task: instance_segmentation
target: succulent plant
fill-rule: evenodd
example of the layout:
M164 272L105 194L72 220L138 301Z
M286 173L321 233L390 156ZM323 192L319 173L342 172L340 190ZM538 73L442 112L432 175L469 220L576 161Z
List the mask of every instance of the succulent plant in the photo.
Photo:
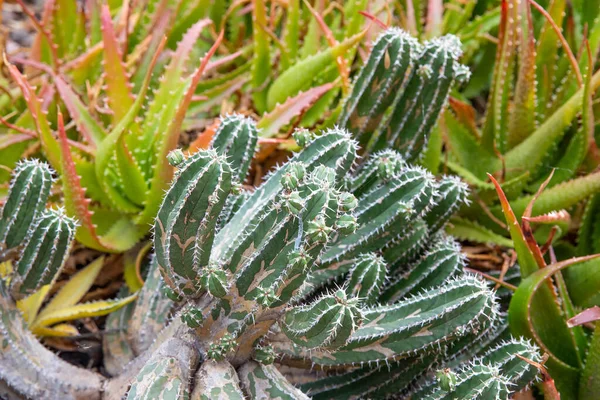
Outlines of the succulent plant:
M448 185L463 185L457 180L444 178L439 182L421 167L409 167L396 152L382 151L351 173L356 157L357 145L344 130L333 129L311 139L303 150L275 171L223 222L223 210L241 177L247 174L248 163L227 161L239 159L240 143L198 152L188 156L172 155L178 168L154 223L154 259L137 303L113 313L106 323L117 330L103 339L107 370L116 375L110 380L89 371L79 371L36 344L30 333L19 328L24 324L9 293L3 288L3 346L0 382L19 398L44 396L67 398L156 398L273 397L308 398L290 383L278 367L285 364L348 371L358 367L374 369L393 363L414 367L414 377L401 390L408 390L427 369L444 359L444 351L466 347L478 334L490 330L498 316L494 293L480 279L462 272L463 261L458 246L440 232L441 220L428 227L429 212L439 215L436 205L464 201L465 189L447 190ZM214 143L236 143L236 137L252 142L256 136L235 133L257 129L247 120L234 115L226 117ZM352 279L363 270L373 269L387 278L373 292L363 297ZM39 380L44 386L33 384L28 377L48 370L53 371ZM368 393L374 389L366 385L361 393ZM231 140L219 139L219 135L231 135ZM440 275L430 273L439 266Z
M47 164L36 160L23 160L18 163L14 172L7 198L0 212L0 231L5 233L0 250L0 262L4 262L7 267L0 278L4 292L9 293L17 302L17 308L23 315L24 325L37 336L69 336L78 334L77 329L66 322L81 318L105 315L135 300L135 295L120 299L77 304L90 288L103 265L103 258L98 259L70 279L58 292L47 306L42 308L42 304L46 298L52 286L60 274L70 252L77 224L75 220L67 216L63 209L45 209L55 174Z
M593 99L600 82L600 74L595 69L600 40L600 22L595 11L585 12L580 4L567 11L563 2L551 2L542 15L536 3L505 0L502 8L496 59L484 121L480 129L475 122L475 109L459 96L451 101L451 107L443 116L441 129L447 132L447 168L458 174L476 190L478 201L461 210L460 217L453 221L454 233L464 239L486 241L506 245L506 229L497 222L502 219L502 211L486 173L493 174L498 179L517 214L523 213L533 194L552 169L556 169L548 188L537 201L532 216L538 216L561 210L568 212L600 190L598 175L594 170L598 164L597 145L593 139L595 128ZM575 21L578 34L568 35L567 21ZM546 241L548 231L542 229L537 236L540 241ZM566 223L560 230L558 236L566 234ZM575 55L577 48L588 49ZM580 22L587 21L587 29Z

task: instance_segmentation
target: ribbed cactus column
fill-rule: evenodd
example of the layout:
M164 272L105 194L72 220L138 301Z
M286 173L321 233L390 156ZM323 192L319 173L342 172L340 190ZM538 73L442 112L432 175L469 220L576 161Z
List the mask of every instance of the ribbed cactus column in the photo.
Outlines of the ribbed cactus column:
M410 294L416 294L421 292L425 289L441 285L448 279L461 273L463 267L466 263L459 246L453 239L442 234L433 239L434 242L431 247L424 253L420 259L397 270L392 270L390 282L386 286L381 296L381 300L392 303Z
M283 320L282 330L294 343L308 349L314 348L333 349L343 346L360 325L362 321L362 313L359 308L357 298L348 298L344 290L338 290L335 294L323 296L305 307L295 307L286 313Z
M498 313L493 292L486 287L485 283L476 278L466 276L451 280L444 285L421 294L388 306L377 306L363 310L363 323L350 337L345 345L333 351L306 350L292 343L281 342L274 345L276 350L293 357L308 358L315 364L327 366L375 364L413 355L424 354L435 349L442 349L474 331L479 331L493 322Z
M452 176L443 176L439 182L438 187L438 194L434 204L429 211L425 219L430 231L435 232L441 228L445 223L458 209L463 204L468 204L469 201L468 196L469 192L467 184L466 184L456 177Z
M383 123L369 144L369 149L378 150L384 147L390 147L396 149L409 161L416 159L420 154L422 149L426 147L429 133L438 119L442 109L446 104L452 84L457 79L464 79L469 72L457 61L462 53L460 41L454 35L448 35L443 37L434 39L424 44L405 90L399 94L393 105L393 111L388 120Z
M357 77L350 95L345 102L343 110L338 120L338 124L349 130L358 138L359 143L362 147L367 144L371 135L381 121L388 107L392 104L394 97L403 92L408 81L420 48L418 41L406 32L396 28L390 28L381 34L375 42L370 55Z
M462 53L460 42L457 37L450 35L433 39L421 46L405 32L395 28L389 28L375 41L372 52L358 76L337 122L353 133L363 147L362 152L369 154L387 148L392 148L400 152L406 160L412 161L419 157L423 148L427 146L428 137L448 99L450 90L454 82L467 79L469 75L468 69L457 62Z
M10 249L19 245L25 238L36 217L45 207L53 180L53 172L46 163L33 159L19 162L15 168L5 203L0 213L0 254L3 249Z
M231 187L231 169L223 156L219 155L213 150L198 152L179 165L173 184L167 193L156 219L154 231L154 243L157 261L163 277L168 286L181 296L197 296L201 291L200 278L209 266L210 250L213 242L217 220Z
M387 271L385 260L380 256L374 253L367 253L359 256L350 270L346 279L347 291L350 295L356 296L363 304L374 304L377 302L386 279Z
M12 281L12 292L19 297L35 292L43 286L51 283L56 279L68 256L75 233L76 221L68 217L62 209L51 209L42 212L36 219L27 236L15 269L16 274Z
M251 119L239 114L232 114L223 118L216 132L212 142L211 147L219 154L225 155L233 170L236 181L243 182L249 170L251 161L256 149L258 138L258 130L255 122Z
M218 232L213 250L212 259L217 260L228 260L239 244L248 233L244 228L252 225L261 219L261 215L282 188L281 179L286 174L293 163L301 163L308 173L321 164L335 169L336 179L343 179L355 161L357 146L345 131L334 129L325 132L320 136L307 143L306 147L286 164L274 171L262 185L258 188L254 192L225 226Z

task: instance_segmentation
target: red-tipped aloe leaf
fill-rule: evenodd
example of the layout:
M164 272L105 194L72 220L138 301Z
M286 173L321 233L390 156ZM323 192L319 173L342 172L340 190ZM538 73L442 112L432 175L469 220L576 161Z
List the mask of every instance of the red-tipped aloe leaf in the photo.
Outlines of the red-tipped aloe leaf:
M9 63L5 59L5 64L8 69L10 74L16 82L20 89L27 104L29 110L35 122L39 137L47 159L56 170L60 171L61 166L59 145L55 137L54 137L46 116L42 109L42 106L35 92L24 77L15 66Z
M496 189L501 205L502 210L517 254L522 276L526 277L536 271L540 268L536 259L529 247L527 240L524 235L519 222L508 201L500 185L492 175L488 174L489 177Z
M283 104L276 106L274 110L263 116L257 124L261 130L260 137L271 137L277 134L281 127L289 123L293 118L298 116L304 111L314 104L318 99L334 87L333 83L326 84L312 88L289 99Z
M92 214L89 208L90 200L85 197L85 190L81 187L80 178L76 171L76 167L71 154L63 122L62 114L58 113L58 135L60 144L61 176L63 187L64 203L68 214L76 218L80 224L77 230L76 237L80 242L89 247L100 250L105 251L109 250L101 243L99 238L96 233L96 228L92 221Z
M101 12L102 33L104 46L104 70L109 104L113 114L113 122L116 123L122 119L133 104L133 100L129 78L125 69L121 53L113 25L108 5L103 5Z
M508 319L511 330L515 335L528 337L534 340L550 357L547 364L550 373L555 379L559 390L565 398L576 398L577 389L578 371L583 365L583 361L578 357L578 352L572 350L573 338L571 330L561 315L555 313L556 303L547 299L543 294L548 288L546 284L553 275L567 267L598 258L600 254L575 258L553 264L532 274L523 280L513 295L509 308ZM564 354L570 352L576 359L564 360ZM557 350L561 350L561 354L557 354Z

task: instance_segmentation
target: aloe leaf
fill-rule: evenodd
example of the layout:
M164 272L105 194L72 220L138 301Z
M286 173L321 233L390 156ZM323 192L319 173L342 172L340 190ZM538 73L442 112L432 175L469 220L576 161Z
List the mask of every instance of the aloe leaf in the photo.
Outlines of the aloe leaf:
M550 116L545 121L541 126L526 139L506 153L505 158L507 176L511 177L519 174L523 171L536 171L542 163L543 159L551 147L560 140L566 130L582 107L585 88L581 88L557 110ZM600 85L600 70L592 76L589 91L594 92Z
M53 134L47 119L46 114L42 111L42 106L35 92L25 78L13 64L6 63L9 73L16 82L20 89L27 104L29 111L32 116L41 141L44 152L48 160L54 169L60 172L61 168L59 144Z
M517 81L515 89L513 110L508 124L507 147L511 148L522 141L532 133L536 127L535 115L536 99L536 88L535 71L536 54L534 33L530 7L525 5L525 11L527 18L522 18L523 21L518 32L519 47L520 51L518 56L519 64L519 69Z
M75 320L81 318L103 316L108 314L130 303L136 299L137 295L136 294L120 299L100 301L81 304L56 310L53 311L38 317L31 327L31 331L35 333L37 328L40 328L53 325L59 322Z
M487 173L496 171L496 158L494 154L489 152L480 145L477 139L465 124L461 123L460 119L448 110L444 115L444 121L447 126L448 152L452 161L456 161L462 167L479 180L484 181ZM477 158L473 157L472 154L478 154Z
M515 66L516 47L518 42L516 35L519 6L518 0L504 0L502 4L501 20L498 37L498 43L492 85L489 97L485 120L482 130L482 145L489 153L496 149L504 154L507 145L506 136L508 119L508 108L509 96L511 92L512 76Z
M272 75L271 61L269 41L269 37L265 30L267 26L267 20L266 9L264 0L252 0L253 8L253 24L252 24L254 48L254 56L252 60L252 86L254 90L253 97L254 104L259 113L263 114L267 109L271 109L274 107L268 107L267 93L267 84Z
M104 75L107 86L106 89L110 108L113 112L113 123L118 123L132 106L134 101L131 92L131 87L127 73L124 66L121 52L119 48L109 9L107 5L103 5L101 12L102 31L104 48Z
M64 285L38 315L38 318L42 318L46 315L57 310L70 307L78 303L84 295L88 292L104 265L104 257L99 257L82 270L70 278L66 285Z
M600 323L596 322L596 326L590 342L590 345L587 354L586 363L581 375L579 389L579 400L594 400L600 392L600 377L598 376L600 369Z
M198 68L194 71L183 97L175 110L173 117L170 121L164 121L167 123L164 136L156 144L156 162L154 166L152 177L150 181L150 189L147 195L144 209L141 215L138 216L136 221L139 225L150 224L161 204L164 189L166 188L173 173L172 167L168 163L167 154L176 147L182 123L189 106L191 102L196 88L210 59L214 54L221 43L223 36L222 31L216 41L203 58ZM169 102L170 97L167 87L167 92L162 94L166 97L161 100ZM200 26L200 29L206 25L202 21L194 27ZM184 48L186 43L182 41ZM180 53L179 47L177 53Z
M164 45L164 39L159 45L157 51L152 60L142 83L138 96L110 133L98 144L95 165L96 178L105 194L110 197L118 196L115 191L106 175L112 160L116 155L118 170L123 182L122 189L130 200L135 201L138 206L142 204L148 189L143 173L137 161L131 154L127 148L127 144L123 137L135 119L143 105L146 93L149 86L153 68Z
M563 269L576 264L598 258L598 254L570 259L553 264L534 273L523 280L514 294L510 304L508 317L512 332L517 335L532 338L550 357L547 363L549 371L556 381L559 390L566 398L576 398L578 379L578 372L583 366L583 361L572 358L577 356L577 352L572 353L571 360L566 362L563 358L567 347L572 347L568 344L573 343L571 333L564 318L553 310L558 308L555 300L543 294L549 290L548 279ZM574 351L568 348L568 352ZM543 318L538 317L543 314Z
M593 64L587 64L584 70L584 83L581 121L581 125L576 131L571 138L563 156L555 165L556 170L552 179L550 185L559 183L565 181L573 176L583 162L588 152L589 144L589 138L593 137L595 124L593 110L592 106L593 102L593 92L591 86L591 80L593 72ZM590 54L587 52L589 61L591 62Z
M300 37L299 33L300 23L300 0L289 0L287 7L287 11L284 32L284 42L286 46L288 54L288 58L291 63L295 62L298 55L299 41ZM281 67L285 70L287 68L285 65Z
M293 98L289 98L285 103L278 105L271 111L263 116L257 123L257 127L261 129L260 134L261 137L274 137L279 131L279 129L292 121L292 119L302 114L302 112L310 107L320 98L328 92L335 86L331 83L312 88L304 92L301 92Z
M586 199L600 190L600 172L596 172L560 184L545 190L536 201L531 215L542 215L556 210L567 209ZM530 195L521 197L511 202L511 206L516 214L521 214L534 196ZM495 215L500 215L498 207L492 207L491 210Z
M456 217L451 219L446 228L446 232L459 239L471 241L479 243L485 243L498 245L512 248L513 244L512 240L506 238L486 228L475 221L458 217Z
M66 133L62 124L62 117L59 113L59 129L60 151L61 169L61 178L63 185L64 202L67 212L78 220L80 224L77 230L76 237L79 241L88 246L100 250L109 250L101 242L96 232L96 227L92 222L92 214L89 209L90 200L85 197L85 192L81 185L75 166L67 140Z
M364 35L364 32L348 38L334 47L330 47L300 61L280 75L273 83L268 90L267 101L266 105L268 110L273 110L277 104L283 104L288 98L297 95L301 90L306 90L316 75L335 62L336 58L343 55L352 48L357 45Z
M542 121L547 114L547 109L551 101L551 97L553 93L553 89L556 85L557 75L557 58L559 47L559 39L550 22L546 20L543 26L538 40L536 62L536 72L538 76L537 83L538 109L538 116ZM548 11L553 21L560 27L564 19L566 4L566 0L552 0L549 6Z

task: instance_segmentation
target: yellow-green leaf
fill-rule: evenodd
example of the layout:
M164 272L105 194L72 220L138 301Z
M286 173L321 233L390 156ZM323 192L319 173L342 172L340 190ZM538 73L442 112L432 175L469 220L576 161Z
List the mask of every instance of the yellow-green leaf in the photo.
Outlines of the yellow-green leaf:
M52 285L48 284L39 289L38 291L23 299L17 301L17 308L23 313L23 317L27 324L31 325L35 319L41 306L47 295Z
M79 332L76 327L70 324L59 324L52 327L38 327L34 330L32 330L32 333L37 336L44 337L65 337L78 336Z
M99 301L75 305L71 307L59 309L51 312L45 313L37 318L34 324L31 328L34 331L42 327L46 327L61 322L74 320L82 318L104 316L128 304L137 298L137 294L132 295L121 299Z
M38 318L42 318L46 315L56 311L70 307L78 303L84 295L88 292L103 266L104 262L104 257L101 257L95 260L82 270L71 277L67 283L63 286L50 302L42 311Z
M0 262L0 278L6 278L12 273L13 269L12 262L10 261L3 261L5 262Z

